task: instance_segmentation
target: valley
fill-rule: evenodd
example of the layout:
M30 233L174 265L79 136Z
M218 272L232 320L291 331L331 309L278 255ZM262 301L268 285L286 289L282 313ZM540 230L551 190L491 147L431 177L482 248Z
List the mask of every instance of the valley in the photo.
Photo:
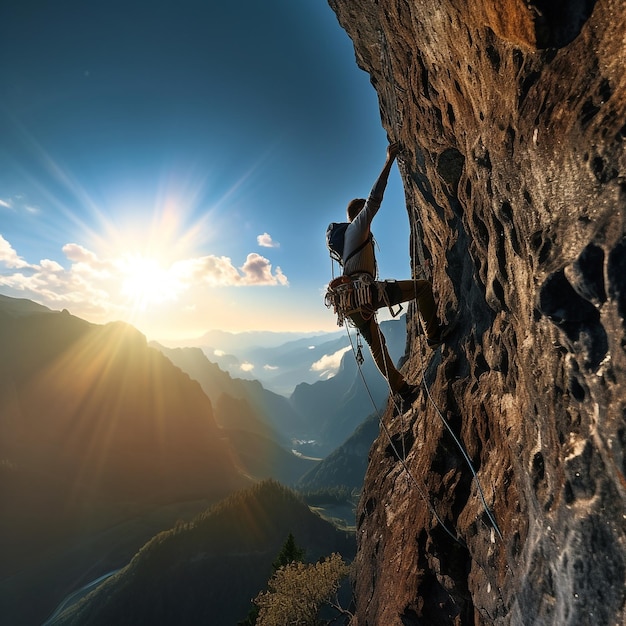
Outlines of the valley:
M377 430L375 420L369 419L370 428L358 428L370 412L358 391L358 375L351 352L343 354L335 374L317 381L299 383L288 397L266 389L257 381L236 378L210 361L202 347L167 347L152 343L130 326L117 323L101 326L27 302L5 297L0 300L0 346L5 357L0 398L0 482L7 513L1 521L3 559L0 582L0 612L16 625L39 624L49 617L62 600L86 584L114 570L123 570L158 534L187 527L190 521L220 507L223 500L270 480L275 487L259 491L270 499L286 487L296 490L280 498L286 508L282 522L275 511L269 515L267 530L274 539L258 537L242 552L271 558L290 529L285 525L294 507L331 533L346 533L345 558L354 551L354 511L367 460L367 450ZM242 355L255 351L262 359L283 350L295 371L310 370L313 363L341 348L337 338L319 336L288 342L288 346L250 347ZM322 556L331 549L313 533L299 541ZM398 353L404 348L404 333L388 327L391 348ZM372 383L381 406L385 402L386 386ZM241 537L255 536L253 517L241 530ZM371 379L379 375L370 359L363 367ZM258 564L256 580L267 579L267 569ZM59 615L49 623L67 623ZM248 589L247 598L259 590Z

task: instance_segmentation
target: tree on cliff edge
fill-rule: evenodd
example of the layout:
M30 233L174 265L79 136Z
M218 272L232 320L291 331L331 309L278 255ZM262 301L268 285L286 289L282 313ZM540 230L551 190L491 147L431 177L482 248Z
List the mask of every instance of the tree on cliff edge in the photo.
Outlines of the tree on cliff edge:
M321 608L327 604L340 613L348 613L339 606L337 595L341 582L349 573L349 568L340 555L334 553L326 559L313 564L306 564L299 562L293 562L278 569L269 581L269 591L259 593L254 603L259 607L259 615L256 622L257 626L283 626L287 624L296 624L304 626L314 626L322 622L318 622L318 616Z

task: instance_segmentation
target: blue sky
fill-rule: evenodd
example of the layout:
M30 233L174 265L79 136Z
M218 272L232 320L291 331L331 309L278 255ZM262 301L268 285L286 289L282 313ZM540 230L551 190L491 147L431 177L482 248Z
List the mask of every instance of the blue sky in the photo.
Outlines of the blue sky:
M335 330L333 315L323 306L322 291L332 272L323 237L328 222L344 220L345 205L352 197L366 196L383 164L387 139L380 122L377 97L367 75L357 67L352 44L324 0L243 0L237 3L196 1L75 2L26 1L0 4L0 294L27 298L99 323L123 318L156 340L198 336L208 330ZM408 278L408 224L400 179L394 167L383 206L374 223L381 276Z

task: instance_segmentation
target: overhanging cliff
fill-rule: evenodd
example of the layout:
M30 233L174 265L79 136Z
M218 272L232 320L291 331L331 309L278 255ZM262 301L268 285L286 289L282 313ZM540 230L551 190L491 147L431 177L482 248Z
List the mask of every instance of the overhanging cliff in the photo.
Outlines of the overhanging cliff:
M415 319L409 322L410 350L404 369L411 381L427 383L412 415L392 419L390 411L384 416L394 447L383 431L374 443L357 518L356 622L360 626L406 624L625 624L626 518L626 240L624 222L626 207L626 4L617 0L580 1L328 0L353 42L358 65L369 73L379 96L382 122L391 140L399 140L405 148L400 163L412 228L414 263L419 262L418 232L434 265L433 280L442 316L460 320L451 341L432 354L417 333ZM500 539L484 509L475 481L437 409L465 445L502 535ZM455 541L437 520L433 510L459 540ZM397 454L405 457L409 475Z

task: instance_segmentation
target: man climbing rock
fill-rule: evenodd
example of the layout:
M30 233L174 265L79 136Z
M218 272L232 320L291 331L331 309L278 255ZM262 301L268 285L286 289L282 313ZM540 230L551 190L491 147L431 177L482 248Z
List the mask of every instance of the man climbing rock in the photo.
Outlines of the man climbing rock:
M378 368L387 379L393 392L398 394L404 402L411 402L416 394L416 387L407 383L390 358L384 337L376 320L376 311L385 306L389 308L416 299L419 308L428 345L433 348L439 346L450 331L450 327L441 325L438 321L431 283L426 280L392 280L378 281L374 245L370 230L371 222L381 205L392 165L399 151L399 144L390 144L387 149L386 161L367 199L358 198L351 201L347 208L348 223L343 238L343 249L340 256L343 267L343 276L333 282L340 284L337 290L339 296L332 301L341 324L347 317L366 340ZM348 296L341 301L341 283L345 286Z

